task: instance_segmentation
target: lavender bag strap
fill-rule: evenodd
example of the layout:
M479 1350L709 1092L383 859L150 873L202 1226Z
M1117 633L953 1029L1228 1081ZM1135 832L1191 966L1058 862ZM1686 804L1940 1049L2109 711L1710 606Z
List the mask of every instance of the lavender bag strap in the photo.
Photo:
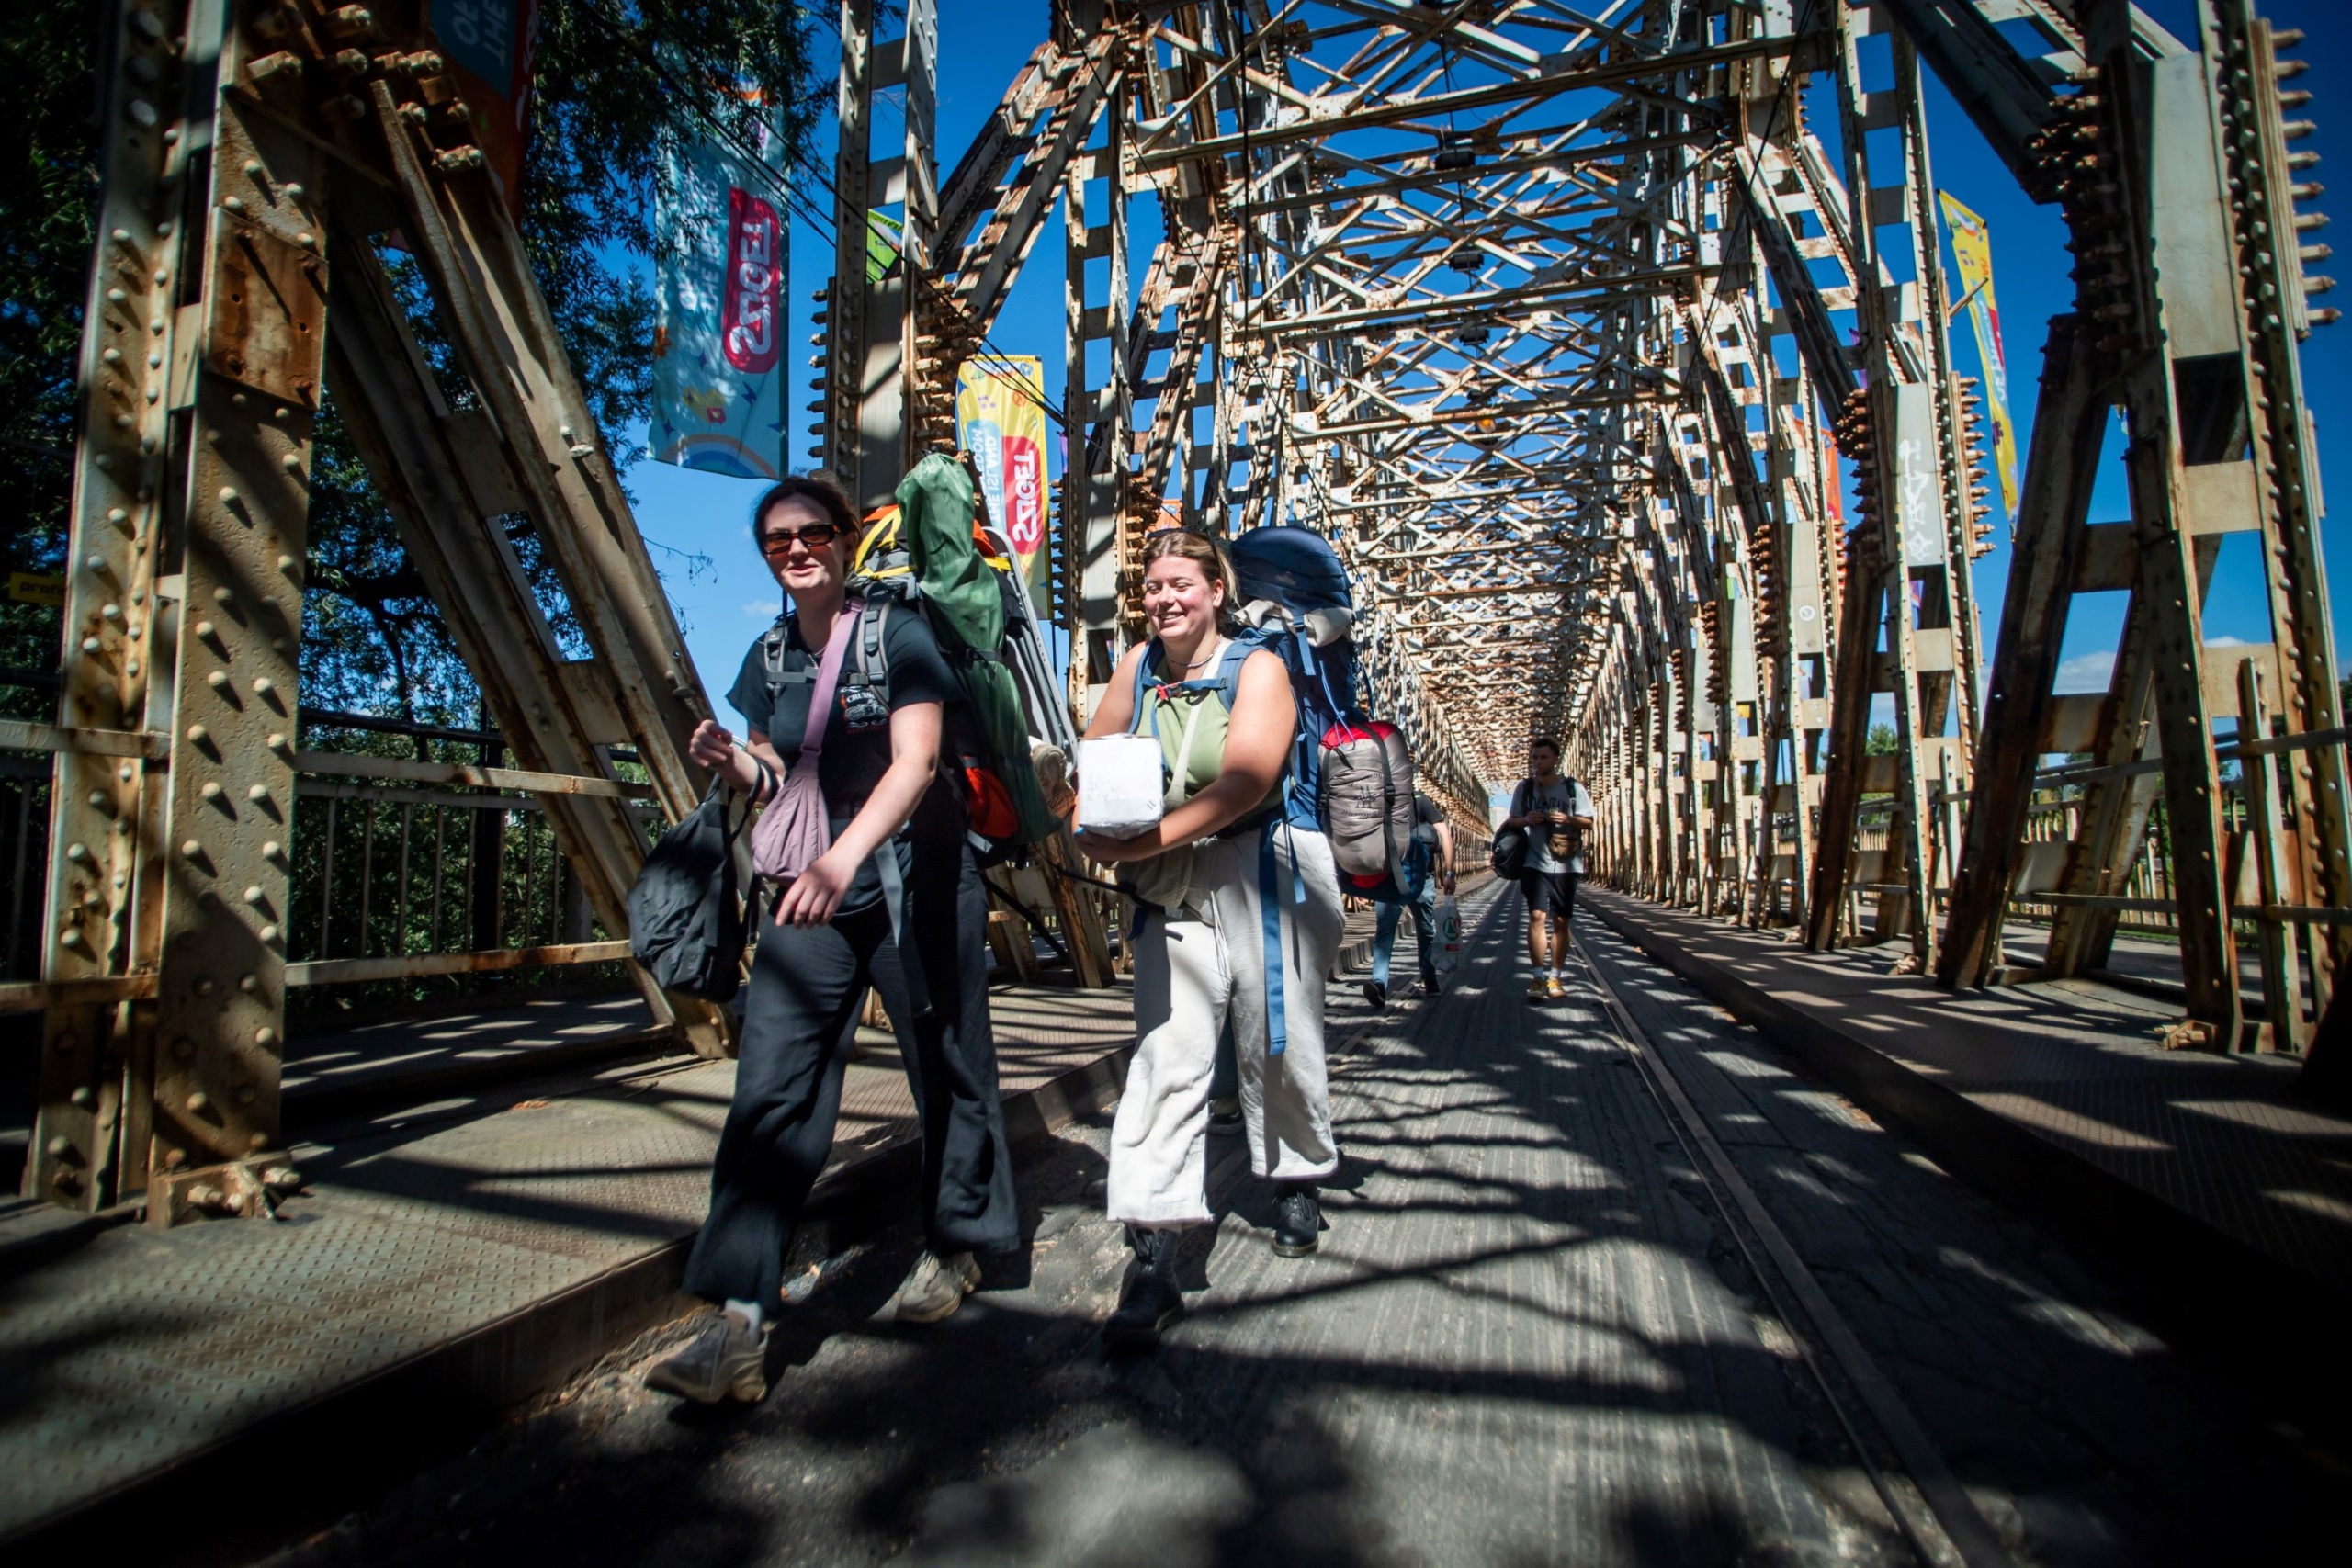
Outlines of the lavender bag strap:
M834 704L841 671L848 647L854 639L864 605L861 599L846 597L838 612L821 660L819 676L812 694L810 708L798 756L805 761L820 754Z

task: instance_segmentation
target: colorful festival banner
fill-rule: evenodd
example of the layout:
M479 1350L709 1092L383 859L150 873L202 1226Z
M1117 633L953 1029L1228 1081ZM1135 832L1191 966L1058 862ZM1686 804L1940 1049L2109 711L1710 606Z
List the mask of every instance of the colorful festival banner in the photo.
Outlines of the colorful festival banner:
M1043 605L1048 590L1048 515L1042 359L1032 356L1003 356L965 362L960 370L957 406L959 445L973 453L991 516L1004 532L1022 566L1035 601Z
M786 149L767 116L754 118L745 137L757 161L733 140L664 144L657 180L656 227L673 247L660 265L650 449L657 461L742 478L775 479L784 471L783 401L788 375L783 363L788 227L781 208Z
M1943 212L1949 226L1963 292L1985 373L1984 403L1991 424L1995 462L2005 511L2013 518L2019 500L2015 431L2010 416L2005 363L1993 279L1988 228L1984 220L1947 193L1939 192Z
M511 214L520 218L523 196L522 176L527 141L530 93L538 15L537 0L433 0L431 14L433 29L456 73L476 141L503 186Z

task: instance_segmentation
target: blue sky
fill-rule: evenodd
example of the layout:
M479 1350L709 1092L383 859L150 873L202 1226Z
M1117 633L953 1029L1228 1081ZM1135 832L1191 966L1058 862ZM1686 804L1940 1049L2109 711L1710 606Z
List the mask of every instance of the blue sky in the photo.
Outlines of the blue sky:
M688 647L713 697L724 692L749 643L776 613L780 595L750 546L747 509L760 486L644 462L628 473L640 523L685 621ZM1931 153L1937 184L1985 219L1990 230L2020 466L2028 446L2046 320L2073 302L2058 209L2030 203L1932 74L1928 80ZM942 5L938 141L948 163L972 137L1035 46L1044 9L950 0ZM1062 233L1057 217L1042 236L992 334L1003 352L1041 355L1047 363L1047 395L1058 400L1062 328ZM2352 321L2317 330L2302 349L2307 394L2319 430L2324 466L2352 422ZM797 221L791 254L788 427L804 431L810 389L808 296L831 276L831 246ZM2312 67L2295 85L2315 87L2352 62L2352 7L2338 0L2277 0L2264 10L2278 28L2301 28L2309 35L2298 52ZM2252 543L2241 536L2225 549L2208 614L2207 637L2264 642L2269 637ZM2064 643L2064 689L2103 689L2120 620L2120 594L2079 602ZM2352 119L2324 93L2298 115L2316 122L2317 131L2297 146L2323 153L2323 164L2304 179L2352 180ZM2337 513L2324 526L2332 603L2341 628L2352 596L2352 520ZM2009 560L2004 517L1995 550L1975 566L1975 589L1989 658ZM2093 520L2120 520L2127 512L2120 466L2103 465ZM2194 9L2186 0L2143 0L2143 7L2178 36L2189 37ZM1954 361L1963 374L1980 374L1974 340L1964 321L1953 324ZM2352 251L2332 265L2347 285L2327 301L2352 309ZM793 465L807 467L809 438L796 433L788 451ZM2352 494L2352 461L2323 475ZM1138 282L1150 237L1139 234L1135 270ZM698 554L712 567L689 574L681 562ZM817 190L813 205L829 211L830 199Z

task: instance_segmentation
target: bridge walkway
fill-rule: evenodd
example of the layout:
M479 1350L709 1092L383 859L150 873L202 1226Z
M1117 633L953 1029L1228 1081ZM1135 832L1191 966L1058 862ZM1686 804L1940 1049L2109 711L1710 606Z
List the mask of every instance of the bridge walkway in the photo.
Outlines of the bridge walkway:
M682 1324L640 1338L543 1410L278 1558L288 1565L497 1562L1382 1563L1980 1562L2104 1563L2260 1560L2308 1523L2296 1499L2323 1496L2308 1450L2193 1358L2175 1353L2099 1263L1958 1181L1930 1153L1589 920L1569 1002L1544 1009L1524 1001L1519 904L1490 888L1470 899L1466 965L1445 998L1371 1015L1349 994L1334 1096L1346 1164L1326 1190L1329 1228L1317 1256L1283 1261L1265 1247L1268 1202L1230 1143L1212 1155L1218 1224L1188 1256L1189 1313L1155 1357L1108 1357L1095 1330L1120 1286L1125 1247L1099 1212L1106 1119L1080 1118L1023 1165L1032 1240L955 1319L920 1331L873 1321L917 1245L911 1230L888 1230L822 1260L815 1287L778 1331L775 1393L757 1410L686 1411L639 1391L637 1377L687 1330Z

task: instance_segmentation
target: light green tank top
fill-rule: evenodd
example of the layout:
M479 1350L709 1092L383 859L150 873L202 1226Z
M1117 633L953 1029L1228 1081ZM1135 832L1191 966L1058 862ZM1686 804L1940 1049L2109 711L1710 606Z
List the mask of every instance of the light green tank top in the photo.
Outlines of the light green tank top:
M1173 810L1207 787L1221 773L1231 716L1214 680L1215 664L1210 665L1211 676L1188 690L1177 690L1164 655L1151 670L1153 680L1145 685L1134 726L1137 733L1158 732L1168 780L1164 808ZM1279 775L1264 798L1245 818L1280 803L1284 784Z

